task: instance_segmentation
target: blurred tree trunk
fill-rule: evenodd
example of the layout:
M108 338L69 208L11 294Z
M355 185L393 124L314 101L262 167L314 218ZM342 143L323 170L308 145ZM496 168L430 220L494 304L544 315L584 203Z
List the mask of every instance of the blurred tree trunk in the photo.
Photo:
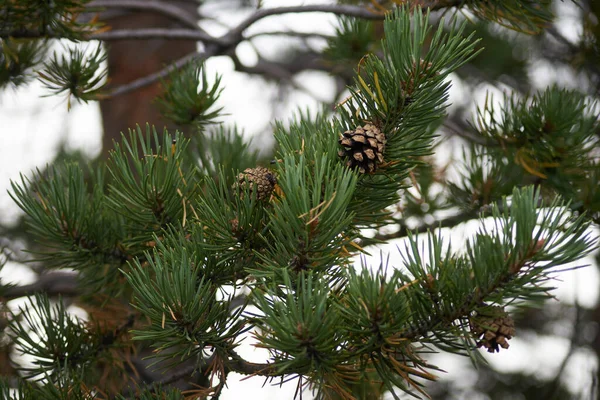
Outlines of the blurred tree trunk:
M104 42L107 47L109 80L108 90L117 87L158 71L184 56L196 51L196 42L188 40L145 39ZM120 141L121 133L139 124L143 130L146 123L155 125L157 132L161 133L165 127L171 131L179 128L162 117L153 101L161 91L161 83L157 82L140 89L99 102L102 116L103 134L101 158L106 158L113 147L113 140ZM103 15L102 20L113 29L170 28L174 29L191 27L182 22L155 11L134 9L129 11L121 11ZM164 378L160 373L148 370L142 358L150 355L150 350L146 349L132 361L140 375L138 384L158 381ZM190 20L198 20L198 3L194 0L163 0L170 5L179 7L188 15ZM208 378L201 374L196 377L196 384L208 386ZM171 384L182 389L190 389L189 384L179 380ZM185 369L185 363L179 366Z
M133 40L115 41L107 43L108 53L109 88L113 88L155 72L189 53L196 51L196 42L187 40L172 40L154 39L152 40ZM141 89L99 102L100 104L104 131L102 157L106 157L112 146L112 140L120 140L120 133L134 127L138 124L143 127L147 123L155 125L159 133L166 127L170 130L178 128L162 118L153 102L154 98L160 93L161 84L158 82ZM183 28L188 27L181 22L155 11L136 9L103 16L103 20L113 29L170 28ZM165 1L168 5L180 7L192 19L197 18L198 4L194 1Z

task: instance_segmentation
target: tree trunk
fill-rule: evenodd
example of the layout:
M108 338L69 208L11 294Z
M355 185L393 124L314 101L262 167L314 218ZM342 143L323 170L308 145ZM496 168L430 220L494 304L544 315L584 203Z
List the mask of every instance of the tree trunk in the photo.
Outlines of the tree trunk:
M175 40L154 39L150 40L126 40L107 43L108 57L109 89L132 81L157 71L178 59L196 50L196 42L188 40ZM153 101L161 90L160 81L141 89L101 101L100 105L104 130L102 156L106 157L109 150L113 148L112 140L120 140L120 134L139 124L144 129L146 123L154 125L159 133L166 127L170 131L178 128L164 119L163 119ZM182 28L186 27L183 23L163 14L153 11L132 10L106 16L104 20L113 30L122 29L163 28ZM198 15L198 4L193 1L165 1L172 6L176 5L192 18Z

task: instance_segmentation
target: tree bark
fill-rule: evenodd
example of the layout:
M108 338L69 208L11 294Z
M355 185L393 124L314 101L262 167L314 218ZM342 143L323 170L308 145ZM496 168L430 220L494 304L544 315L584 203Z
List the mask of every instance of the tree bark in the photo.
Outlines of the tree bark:
M154 39L150 40L126 40L107 43L109 82L108 89L121 85L155 72L185 55L196 51L196 42L188 40L173 40ZM153 125L160 134L164 128L174 131L177 127L172 123L163 119L153 101L161 91L161 84L158 82L141 89L101 101L100 105L104 130L102 156L106 157L113 146L113 140L120 140L120 134L139 124L143 129L146 123ZM106 16L104 20L113 30L122 29L163 28L186 28L180 21L154 11L133 10L115 13ZM175 1L166 2L179 7L191 16L198 16L198 4L193 1Z

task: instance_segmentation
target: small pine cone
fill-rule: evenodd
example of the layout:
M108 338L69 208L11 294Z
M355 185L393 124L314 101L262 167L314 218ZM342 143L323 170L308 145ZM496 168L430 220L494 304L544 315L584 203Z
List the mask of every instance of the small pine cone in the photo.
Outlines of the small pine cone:
M509 347L508 340L512 338L515 334L514 320L505 312L503 307L489 307L489 309L479 313L469 319L470 327L471 331L476 338L480 339L477 343L477 347L485 347L489 353L500 352L500 347L507 350Z
M343 146L343 150L339 150L338 155L346 160L346 166L349 168L357 168L362 174L375 172L377 165L383 162L383 153L385 149L386 138L379 128L372 124L368 123L363 126L355 129L346 131L338 141Z
M244 172L239 174L237 182L233 186L234 190L245 189L249 183L250 185L249 192L253 192L256 191L258 200L268 200L270 197L274 189L277 182L276 177L270 170L264 167L259 167L255 168L248 168L244 170Z
M230 223L232 233L237 234L239 231L239 220L236 218L229 221Z

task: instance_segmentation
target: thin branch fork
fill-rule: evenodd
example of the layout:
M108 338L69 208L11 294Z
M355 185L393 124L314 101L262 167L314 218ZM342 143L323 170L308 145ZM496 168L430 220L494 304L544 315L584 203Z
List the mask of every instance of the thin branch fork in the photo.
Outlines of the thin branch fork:
M196 53L185 56L172 64L153 74L140 78L129 83L118 87L111 91L108 95L111 97L121 95L146 86L166 77L173 71L181 68L189 62L193 60L203 61L213 56L225 54L233 48L243 40L243 32L250 26L257 21L268 16L285 14L290 13L315 12L329 12L338 15L348 15L374 19L382 19L383 15L373 13L363 8L354 6L326 5L309 5L305 6L283 7L259 10L245 20L220 38L215 38L215 42L209 44L203 53Z

